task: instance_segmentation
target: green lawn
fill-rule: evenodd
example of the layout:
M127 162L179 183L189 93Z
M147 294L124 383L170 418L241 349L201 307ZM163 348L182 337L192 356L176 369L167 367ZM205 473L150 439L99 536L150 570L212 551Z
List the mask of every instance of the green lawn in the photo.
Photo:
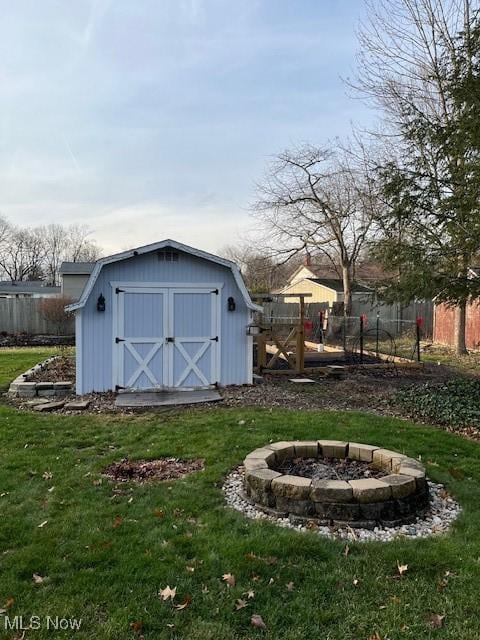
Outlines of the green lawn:
M146 415L58 416L20 413L3 404L0 408L0 608L7 607L10 620L14 615L75 617L83 619L80 632L30 631L24 637L33 639L54 638L128 639L227 640L267 637L277 640L315 639L342 640L443 638L468 640L480 638L478 603L480 576L480 461L478 445L439 430L366 414L344 413L218 409L189 411L176 416ZM350 553L344 554L345 545L310 533L302 534L246 519L225 507L221 491L222 477L252 449L272 439L310 439L319 437L344 438L381 444L423 458L433 479L444 482L465 508L451 535L428 540L360 544L350 543ZM169 483L117 486L99 476L102 467L123 457L152 458L162 456L205 457L206 471ZM0 352L0 385L44 355L20 350L16 354ZM191 605L179 611L159 599L157 591L167 585L177 588L177 604L191 595ZM235 612L235 601L250 589L256 593L245 608ZM427 621L432 614L446 615L442 629L432 629ZM268 631L251 628L250 615L261 614ZM227 572L236 575L236 586L229 589L221 577ZM13 631L4 631L0 616L0 638L21 637ZM408 571L398 579L397 562L408 565ZM33 573L49 579L34 585Z
M6 390L11 380L35 364L57 353L58 349L49 347L19 348L2 348L0 351L0 391Z

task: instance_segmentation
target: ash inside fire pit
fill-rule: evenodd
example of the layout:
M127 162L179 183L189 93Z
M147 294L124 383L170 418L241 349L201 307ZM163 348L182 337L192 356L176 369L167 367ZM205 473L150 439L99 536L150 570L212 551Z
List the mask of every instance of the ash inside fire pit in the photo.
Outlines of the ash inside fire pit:
M353 480L365 478L380 478L388 475L386 471L382 469L375 469L371 464L346 458L342 459L332 458L294 458L296 459L286 460L276 468L280 473L308 478L314 480Z
M116 481L133 481L137 482L173 480L204 468L204 459L183 460L178 458L165 458L153 460L132 460L125 458L119 462L113 463L106 468L103 473L108 477Z

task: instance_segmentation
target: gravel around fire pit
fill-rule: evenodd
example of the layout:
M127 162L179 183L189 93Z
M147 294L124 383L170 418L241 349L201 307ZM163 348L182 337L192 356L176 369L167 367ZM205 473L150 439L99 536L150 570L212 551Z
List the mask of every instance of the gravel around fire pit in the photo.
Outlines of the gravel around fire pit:
M174 480L196 471L204 469L204 459L183 460L178 458L165 458L154 460L136 460L124 459L119 462L110 464L102 473L113 480L122 482L131 481L140 482Z
M446 490L443 485L428 481L431 501L429 510L424 516L418 517L414 523L406 524L396 527L382 527L378 526L373 529L353 528L341 526L320 526L313 520L294 518L285 518L266 513L255 506L246 498L243 490L244 474L244 469L242 465L230 473L226 478L223 488L227 504L247 517L254 520L264 520L284 528L289 528L302 532L313 531L320 535L335 539L364 542L371 541L389 542L398 538L423 538L446 533L461 511L461 507Z
M342 459L326 458L295 458L292 460L286 460L275 468L283 474L288 475L300 476L314 480L322 480L326 479L337 480L352 480L364 478L380 478L385 476L389 473L383 469L375 469L371 464L346 458Z

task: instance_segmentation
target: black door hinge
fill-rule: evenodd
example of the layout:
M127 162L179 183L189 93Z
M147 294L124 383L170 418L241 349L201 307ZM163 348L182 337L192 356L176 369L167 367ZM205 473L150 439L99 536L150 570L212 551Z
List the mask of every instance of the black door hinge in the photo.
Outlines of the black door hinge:
M116 337L115 340L116 344L120 343L121 342L125 341L126 340L118 337Z
M218 295L219 293L218 287L217 289L215 289L212 291L210 292L215 294Z
M117 294L125 292L125 291L117 287L115 290L116 295Z
M218 342L219 341L219 337L217 336L213 338L210 338L211 341L214 341Z
M126 388L126 387L116 384L115 387L115 391L118 392L118 391Z

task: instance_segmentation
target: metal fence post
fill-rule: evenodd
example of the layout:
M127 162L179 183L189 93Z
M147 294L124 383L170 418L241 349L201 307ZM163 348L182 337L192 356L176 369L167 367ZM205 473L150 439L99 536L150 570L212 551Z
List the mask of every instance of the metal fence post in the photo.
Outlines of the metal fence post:
M379 357L379 331L380 319L379 312L377 312L376 317L376 354L377 360Z
M421 327L423 323L423 319L419 317L417 317L416 322L416 350L417 362L420 362L421 360L420 340L421 336Z
M363 364L364 341L364 317L362 313L360 316L360 364Z

